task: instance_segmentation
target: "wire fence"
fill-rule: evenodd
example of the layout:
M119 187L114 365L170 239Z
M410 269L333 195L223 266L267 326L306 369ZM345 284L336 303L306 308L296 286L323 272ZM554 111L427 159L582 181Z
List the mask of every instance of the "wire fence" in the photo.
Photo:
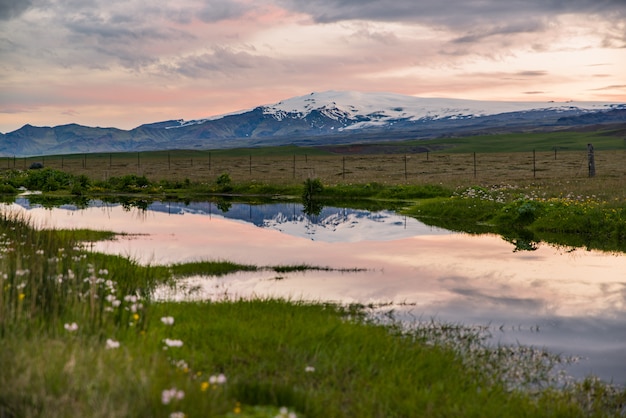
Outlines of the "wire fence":
M299 183L308 178L319 178L324 184L357 183L405 184L426 182L461 183L470 181L491 182L550 179L567 179L589 177L587 150L568 151L497 153L450 153L438 152L403 154L319 155L258 155L222 156L205 151L90 154L23 158L7 157L4 163L6 169L28 169L37 165L58 169L76 174L84 174L94 179L106 180L111 177L131 174L144 175L151 180L188 180L212 183L221 174L228 173L234 181L284 184ZM626 150L595 152L596 176L626 178Z

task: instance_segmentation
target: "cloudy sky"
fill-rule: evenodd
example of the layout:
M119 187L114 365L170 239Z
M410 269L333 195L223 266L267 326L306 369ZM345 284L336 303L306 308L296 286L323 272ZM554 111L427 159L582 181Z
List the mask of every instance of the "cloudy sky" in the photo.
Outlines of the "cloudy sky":
M337 90L382 91L428 97L446 97L487 100L542 101L582 100L626 102L626 0L213 0L0 0L0 132L6 133L27 124L50 126L75 122L92 126L112 126L129 129L141 124L177 118L192 119L221 114L316 91Z

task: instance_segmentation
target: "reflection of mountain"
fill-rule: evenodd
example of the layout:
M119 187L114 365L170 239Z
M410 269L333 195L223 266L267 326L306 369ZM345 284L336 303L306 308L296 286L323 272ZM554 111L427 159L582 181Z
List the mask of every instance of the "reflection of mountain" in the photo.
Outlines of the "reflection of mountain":
M331 242L340 241L385 240L396 239L426 234L431 235L451 233L445 230L429 227L414 219L401 216L390 211L370 212L371 211L329 207L324 207L318 216L309 216L304 214L302 204L296 203L283 203L260 205L233 203L228 211L224 212L218 209L215 203L207 202L195 202L187 205L176 203L155 203L149 206L149 210L179 214L190 213L219 216L224 218L247 222L263 228L273 229L294 236L305 237L309 239Z
M319 215L310 216L303 213L303 205L299 203L281 203L258 205L231 203L228 211L224 212L213 202L194 202L187 204L176 202L156 202L149 205L147 210L178 215L193 214L219 217L253 224L259 227L276 230L289 235L327 242L351 242L367 240L379 241L405 238L418 235L438 235L451 233L449 231L428 226L412 218L401 216L390 211L371 212L366 210L361 210L331 207L324 207ZM31 205L28 198L16 198L16 203L25 208L30 209L39 205ZM104 203L100 201L90 201L90 207L118 206L118 204ZM81 209L73 205L63 205L62 209L75 211Z

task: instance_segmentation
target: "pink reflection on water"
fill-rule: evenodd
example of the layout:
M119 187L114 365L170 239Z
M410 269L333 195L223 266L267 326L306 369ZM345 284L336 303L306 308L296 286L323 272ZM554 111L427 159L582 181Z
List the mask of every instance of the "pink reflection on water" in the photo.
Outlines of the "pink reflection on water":
M304 274L286 274L284 280L268 280L273 277L251 277L239 291L245 293L246 288L259 295L269 294L318 300L337 300L353 302L407 302L435 311L457 301L474 301L480 309L506 307L507 311L522 310L561 315L598 314L611 316L625 311L624 289L625 285L626 257L579 250L568 254L546 244L531 252L512 252L512 246L496 236L473 236L462 234L440 235L423 235L388 241L322 242L284 234L278 231L220 217L190 214L174 215L158 212L126 212L120 206L83 209L79 211L59 209L32 209L27 213L37 225L62 228L87 228L120 231L133 235L116 240L96 243L93 250L125 255L144 263L161 264L202 260L226 260L263 266L291 264L306 264L343 269L359 268L369 270L363 273L311 272ZM20 206L12 205L11 210L24 210Z

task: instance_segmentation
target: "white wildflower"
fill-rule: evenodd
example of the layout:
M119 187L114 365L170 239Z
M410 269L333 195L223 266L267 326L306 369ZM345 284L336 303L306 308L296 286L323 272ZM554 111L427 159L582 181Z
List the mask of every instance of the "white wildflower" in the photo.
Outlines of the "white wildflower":
M161 322L162 322L166 325L173 325L174 323L174 318L170 316L166 316L168 317L163 317L161 318Z
M214 375L210 376L209 381L210 384L222 384L226 383L227 379L225 375L224 374L220 374L218 375Z
M162 403L165 405L170 404L172 400L181 400L183 399L185 395L183 391L175 388L170 388L172 389L167 389L162 391Z
M167 347L181 347L183 346L183 342L181 340L169 339L165 338L167 339L163 340Z
M66 323L65 322L64 327L67 331L72 332L76 331L78 328L78 327L77 323L73 322L74 323Z
M106 344L106 349L114 349L119 348L120 344L119 342L111 339L107 339Z

